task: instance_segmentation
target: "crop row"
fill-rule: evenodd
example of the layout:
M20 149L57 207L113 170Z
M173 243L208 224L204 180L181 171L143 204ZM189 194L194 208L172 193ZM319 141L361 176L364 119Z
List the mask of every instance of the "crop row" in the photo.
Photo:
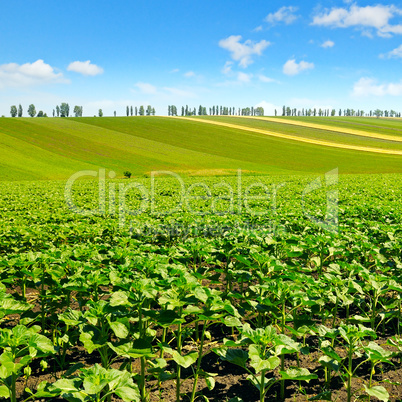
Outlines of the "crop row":
M369 188L360 177L346 178L339 186L339 233L327 232L311 220L311 214L324 219L326 196L324 191L310 198L302 211L296 197L309 179L289 178L286 189L276 201L277 210L264 214L197 215L181 212L168 216L143 214L132 219L130 227L119 228L116 216L76 216L64 206L60 183L10 184L0 206L4 224L0 241L2 257L0 263L1 300L0 357L0 396L16 401L60 398L72 401L110 401L116 398L126 401L169 400L241 400L219 394L220 375L208 366L207 361L238 366L251 382L247 400L284 400L293 394L312 400L332 400L337 397L350 401L354 396L365 395L369 399L392 400L401 389L397 383L388 379L388 373L400 370L401 338L402 242L400 196L397 177L374 177ZM84 205L89 205L97 189L94 182L87 182L75 196ZM173 203L172 184L160 181L159 201ZM205 200L197 200L200 211L205 205ZM139 202L134 193L129 202Z

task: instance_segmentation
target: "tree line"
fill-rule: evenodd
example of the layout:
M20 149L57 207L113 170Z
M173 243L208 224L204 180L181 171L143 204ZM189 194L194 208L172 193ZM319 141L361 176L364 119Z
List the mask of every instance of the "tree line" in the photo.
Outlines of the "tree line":
M382 109L371 110L367 113L363 110L356 110L348 108L346 109L339 109L337 112L336 109L328 110L330 109L313 108L299 109L283 106L282 111L282 116L321 116L326 117L331 116L333 117L337 115L339 116L352 117L364 117L362 116L371 117L401 117L401 113L394 110L380 110ZM275 108L275 116L279 115Z
M70 107L68 103L63 102L61 105L56 105L56 106L52 113L53 117L70 117ZM148 104L147 108L140 106L139 108L135 107L135 116L144 116L144 115L148 116L155 115L155 108ZM46 113L44 113L41 109L37 114L35 104L30 104L27 110L28 116L33 117L48 117ZM10 111L11 117L23 117L23 109L20 103L18 107L14 105L11 106ZM83 106L75 105L73 111L75 117L83 117ZM129 115L134 116L134 110L132 106L131 107L127 106L126 109L126 115L129 116ZM102 109L98 109L98 116L102 118L103 114ZM116 116L116 111L114 111L114 116Z
M209 108L209 115L214 116L220 115L225 116L230 116L234 115L243 116L264 116L264 109L261 107L254 108L253 106L244 108L227 107L223 106L215 105ZM192 108L187 105L181 107L181 116L204 115L208 115L206 106L199 105L198 110L194 107ZM168 116L178 116L178 108L174 105L168 105Z
M134 116L132 115L139 116L144 116L144 115L148 116L155 115L155 108L154 108L150 105L148 105L146 110L142 104L139 108L135 107L133 110L133 106L126 106L126 116Z
M385 110L377 109L366 112L363 110L356 110L348 108L336 110L337 109L306 108L298 109L283 105L281 116L318 116L322 117L333 116L362 117L364 116L371 117L401 117L401 113L394 110ZM209 115L214 116L222 115L223 116L264 116L264 108L260 107L252 107L238 108L215 105L207 109L205 106L199 105L198 110L194 107L192 108L187 105L181 107L181 116ZM155 116L155 108L149 105L146 108L142 105L138 107L126 106L126 116ZM64 102L56 106L53 110L53 117L69 117L70 113L70 105ZM27 110L27 114L31 117L48 117L41 109L37 112L34 104L30 104ZM21 104L18 106L12 105L10 109L10 113L12 117L23 117L23 109ZM178 116L178 108L174 105L168 105L168 116ZM73 111L74 117L83 117L83 107L75 105ZM97 116L102 117L104 112L100 108ZM278 112L275 108L275 116L278 116ZM116 110L113 115L116 116Z

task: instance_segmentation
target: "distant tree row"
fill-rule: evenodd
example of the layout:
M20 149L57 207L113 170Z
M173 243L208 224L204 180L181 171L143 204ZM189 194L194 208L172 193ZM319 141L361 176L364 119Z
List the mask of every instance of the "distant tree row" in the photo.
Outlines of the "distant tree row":
M401 117L401 113L394 110L380 110L382 109L370 110L367 114L364 110L344 109L339 109L338 112L334 109L308 108L297 109L283 106L281 115L284 116L343 116L360 117L364 116L377 117ZM197 108L191 108L187 105L181 107L181 116L204 115L208 115L207 111L209 111L209 115L214 116L220 115L257 116L264 116L264 109L261 107L248 107L235 109L235 107L213 106L208 109L201 105ZM139 108L131 106L126 106L126 115L129 116L148 116L155 115L155 110L152 106L148 105L146 109L141 105ZM53 117L69 117L70 111L69 103L61 103L61 106L57 105L53 112ZM37 114L35 106L31 103L26 111L30 117L48 117L41 109ZM20 103L20 106L12 105L10 109L10 113L12 117L23 117L23 109ZM174 105L168 105L168 116L178 116L178 108ZM75 117L82 117L83 113L83 107L76 105L73 110ZM102 117L104 112L100 108L97 116ZM275 117L279 114L275 108ZM113 115L116 116L116 111Z
M228 115L251 116L264 116L264 110L261 106L256 108L252 107L240 108L236 111L235 107L214 106L215 105L209 108L209 115ZM204 115L208 115L207 108L201 105L198 108L198 113L196 108L191 108L187 105L181 107L181 116ZM177 107L174 105L168 105L168 116L178 116Z
M134 116L132 115L139 116L144 116L144 115L148 116L155 115L155 108L154 108L150 105L148 105L146 110L142 104L139 108L135 107L133 110L133 106L126 106L126 116Z
M37 114L35 106L31 103L28 108L27 112L30 117L36 117L34 116L41 117L47 117L47 114L40 110ZM10 113L12 117L22 117L23 115L23 109L21 105L21 103L18 107L18 109L14 104L10 109Z
M132 115L133 117L135 109L135 115L144 116L144 115L148 116L155 115L155 108L148 104L147 109L143 106L133 109L132 105L131 107L127 106L126 111L127 116ZM61 105L57 105L53 111L53 117L70 117L70 107L68 103L61 103ZM27 112L30 117L47 117L46 113L43 113L43 111L36 112L35 105L31 104L28 108ZM10 113L12 117L23 117L23 109L21 105L18 106L12 105L10 109ZM83 117L83 106L76 105L73 110L74 116L77 117ZM103 114L102 109L98 109L98 116L102 118ZM113 115L116 116L116 110ZM176 113L177 115L177 108Z
M331 109L312 108L314 109L308 108L299 110L294 108L283 106L282 111L282 116L325 116L323 117L332 116L336 116L337 113L335 109L329 110ZM389 117L401 117L401 113L393 110L387 111L388 110L383 111L379 109L371 110L367 113L364 112L364 110L356 110L347 108L349 109L339 109L338 116L343 116L352 117L354 116L359 117L368 116L372 117L374 116L378 117L382 116ZM279 115L278 114L276 108L275 110L275 116Z

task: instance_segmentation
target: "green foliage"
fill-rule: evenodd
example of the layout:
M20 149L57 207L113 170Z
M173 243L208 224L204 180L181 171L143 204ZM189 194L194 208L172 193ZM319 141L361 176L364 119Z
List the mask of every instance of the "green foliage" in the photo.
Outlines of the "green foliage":
M7 144L7 151L0 152L2 160L0 171L1 180L52 179L66 179L77 171L77 162L82 170L95 170L100 166L116 172L128 170L138 177L154 170L167 170L183 172L190 175L235 175L239 166L248 174L255 172L267 174L321 173L337 166L342 173L393 173L402 172L401 157L337 149L270 137L260 133L249 132L197 122L161 117L131 119L126 117L105 117L101 119L89 117L70 119L38 119L29 122L24 119L2 119L0 123L3 143ZM351 145L369 145L397 150L401 147L398 143L376 140L321 130L316 130L279 123L263 123L255 119L213 116L213 120L233 119L234 124L266 129L313 138L342 140ZM370 126L370 130L384 130L397 135L399 129L396 121L392 120L382 129ZM345 123L339 121L340 128ZM202 116L198 119L207 119Z
M28 115L31 117L35 117L36 113L36 110L34 105L32 104L30 104L28 108Z
M10 111L11 117L16 117L18 112L17 107L14 105L12 105Z
M325 232L304 214L306 208L313 208L318 216L326 211L326 191L310 194L302 207L298 198L314 177L286 176L287 186L280 189L274 211L267 199L261 200L265 214L254 215L245 210L221 214L197 214L186 208L167 214L147 210L127 221L127 226L119 227L117 214L107 205L108 215L78 216L66 207L64 196L65 181L0 182L2 216L0 244L3 255L0 266L0 397L10 400L53 400L59 397L72 401L107 401L113 399L148 401L151 394L163 397L164 381L174 382L176 401L183 398L183 381L192 382L186 398L191 401L202 400L205 385L211 390L219 380L217 365L205 372L204 356L213 349L215 358L241 367L262 401L268 396L283 400L287 383L291 381L308 397L309 388L303 389L304 383L318 379L322 387L310 400L331 400L339 395L332 378L340 378L347 392L347 400L375 398L385 401L393 397L383 374L398 368L402 343L400 336L401 322L402 178L398 175L348 176L340 177L338 186L340 232L336 234ZM176 192L180 187L173 178L155 179L155 205L171 210L178 198ZM63 373L53 384L41 383L17 396L15 384L31 376L34 367ZM99 192L97 180L79 182L74 189L74 201L81 207L96 208ZM262 182L269 188L278 188L284 177L246 176L243 187ZM222 196L222 178L204 177L201 181L211 188L211 196ZM132 184L122 179L107 180L106 201L110 201L111 187L118 198L120 186ZM193 208L206 213L211 206L211 198L193 199ZM84 353L89 364L72 364L68 353ZM127 208L134 209L141 201L134 192L126 196ZM200 178L185 178L184 183L187 187L200 182ZM150 179L135 179L150 192ZM226 177L225 182L235 187L238 177ZM303 357L316 367L307 371ZM56 128L61 119L50 119ZM175 232L166 228L168 223L174 225ZM222 230L214 232L210 228L214 225ZM251 220L255 227L244 227ZM239 202L235 191L234 204Z
M69 109L70 111L69 104L67 103L62 103L60 106L59 110L60 112L60 117L69 117Z

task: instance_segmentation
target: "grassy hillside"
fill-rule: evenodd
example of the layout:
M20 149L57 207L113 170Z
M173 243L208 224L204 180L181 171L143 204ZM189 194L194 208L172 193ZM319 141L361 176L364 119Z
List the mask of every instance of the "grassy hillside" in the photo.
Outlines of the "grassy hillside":
M354 135L341 130L348 130L345 128L332 125L332 126L322 123L322 128L302 126L292 124L297 120L281 119L275 119L265 120L265 118L234 117L226 116L206 116L199 119L211 121L227 123L240 126L249 127L266 130L281 134L295 136L301 139L305 138L326 141L333 143L372 148L378 148L402 151L402 137L395 136L389 137L378 133L367 133L368 136L367 137L363 136L366 131L362 131L363 135ZM385 138L378 138L368 137L369 136L381 135ZM303 123L311 124L310 122L302 120ZM317 125L317 122L311 122L311 123ZM323 129L327 127L330 129Z
M104 168L116 171L118 178L128 169L135 175L149 174L153 170L167 170L197 174L231 174L239 170L268 174L287 173L306 173L321 172L338 167L341 173L381 173L402 172L402 156L384 155L331 148L271 137L258 133L206 124L201 121L190 121L165 117L104 117L100 118L0 118L0 180L49 179L66 179L73 173L80 170ZM328 133L306 128L293 127L292 130L300 135L323 139L330 134L334 140L352 143L357 140L338 133ZM367 146L400 149L400 144L388 144L379 140L365 139ZM273 123L277 132L288 132L290 125L281 123ZM242 123L252 127L258 123L248 121ZM364 124L368 121L378 124L378 119L366 119ZM402 131L402 123L393 129Z

